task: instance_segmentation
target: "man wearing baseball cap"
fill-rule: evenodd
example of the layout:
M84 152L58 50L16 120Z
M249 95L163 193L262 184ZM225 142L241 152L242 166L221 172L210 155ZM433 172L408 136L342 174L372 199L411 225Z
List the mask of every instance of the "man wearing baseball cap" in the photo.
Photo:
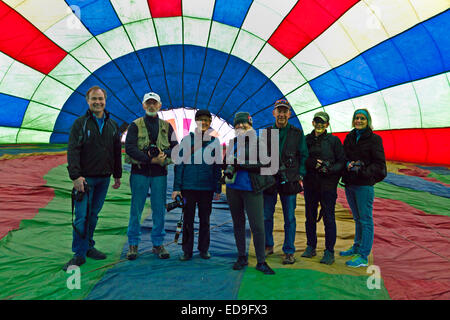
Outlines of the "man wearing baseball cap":
M268 144L271 140L270 135L273 130L278 130L279 136L280 164L280 168L275 176L277 183L274 188L270 188L264 191L264 216L266 247L265 253L268 255L273 253L274 241L273 237L274 215L275 207L277 200L277 194L279 194L281 200L284 218L284 228L285 234L284 243L282 249L284 253L283 264L291 264L295 263L295 259L294 255L295 251L296 220L295 216L296 200L296 194L302 191L302 184L303 176L306 174L305 163L308 153L304 135L302 130L288 123L291 113L291 104L285 99L280 99L274 103L273 115L275 118L275 124L268 128Z
M166 207L167 175L167 167L171 162L170 156L172 150L177 144L173 129L169 123L159 118L157 113L161 107L161 100L159 95L153 92L149 92L144 95L142 103L145 115L132 122L129 126L125 144L125 162L132 164L130 179L130 185L132 194L128 232L129 251L126 257L130 260L137 259L141 231L140 226L141 217L149 188L151 189L151 196L150 200L152 212L153 225L151 235L153 246L153 251L160 259L168 259L170 255L162 244L164 239L165 231L164 227Z
M343 169L345 165L345 156L343 146L339 138L327 132L330 118L326 112L318 112L314 114L312 123L314 130L306 136L306 142L308 147L309 155L306 161L306 173L304 181L305 212L306 218L305 224L307 239L307 248L301 257L310 258L316 255L317 237L316 229L317 223L322 217L325 228L325 251L320 263L331 265L334 261L334 247L336 240L335 206L337 197L337 185ZM320 212L319 219L317 219L319 202L320 204Z

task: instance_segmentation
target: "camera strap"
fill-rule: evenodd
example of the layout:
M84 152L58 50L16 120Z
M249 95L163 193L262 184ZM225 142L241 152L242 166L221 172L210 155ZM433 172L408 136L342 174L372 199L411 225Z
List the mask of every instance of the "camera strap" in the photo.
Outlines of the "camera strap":
M87 211L85 221L85 227L84 234L81 234L77 228L75 227L74 220L75 199L74 193L75 189L72 189L72 226L74 230L82 239L86 239L88 232L89 221L90 213L90 205L89 192L85 192L87 193L88 200L87 198Z

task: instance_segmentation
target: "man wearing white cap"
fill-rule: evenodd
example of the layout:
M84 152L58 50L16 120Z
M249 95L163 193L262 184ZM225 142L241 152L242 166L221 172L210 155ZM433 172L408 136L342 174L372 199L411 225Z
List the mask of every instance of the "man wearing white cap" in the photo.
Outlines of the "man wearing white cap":
M151 196L150 200L152 212L152 219L153 223L151 235L153 246L153 251L160 259L168 259L170 255L162 244L164 239L165 231L164 227L166 207L167 175L167 167L171 162L170 155L172 150L177 144L177 140L172 141L173 129L169 123L159 118L157 113L162 105L158 94L152 92L144 94L142 104L146 114L132 122L129 126L125 144L125 162L132 164L130 179L130 185L132 194L128 232L129 249L127 257L130 261L137 258L141 232L140 227L141 216L145 203L149 188L151 189Z

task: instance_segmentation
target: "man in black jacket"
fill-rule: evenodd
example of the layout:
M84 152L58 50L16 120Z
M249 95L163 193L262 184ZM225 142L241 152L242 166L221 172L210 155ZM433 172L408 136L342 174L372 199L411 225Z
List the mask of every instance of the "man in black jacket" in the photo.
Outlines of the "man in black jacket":
M326 249L320 262L326 264L331 265L334 261L334 247L336 240L335 206L337 197L337 185L343 169L345 165L345 156L343 147L341 141L337 137L327 133L326 129L329 127L329 115L325 112L319 112L314 115L313 123L314 130L306 136L306 141L308 148L309 155L306 161L306 175L304 181L304 190L306 221L305 223L307 239L307 247L302 257L310 258L316 255L317 235L316 230L318 210L318 206L320 202L320 216L323 216L323 220L325 228L325 245Z
M98 260L106 259L106 255L95 248L95 242L93 236L98 219L98 215L103 205L110 182L110 175L114 176L114 183L113 188L119 188L122 172L120 130L117 124L105 109L106 101L106 91L98 86L94 86L87 91L86 98L89 108L86 113L75 121L71 128L69 137L67 154L69 175L74 185L74 195L78 198L74 200L75 212L75 220L73 224L73 238L72 249L74 256L62 269L66 271L69 266L74 265L79 266L85 263L85 256Z

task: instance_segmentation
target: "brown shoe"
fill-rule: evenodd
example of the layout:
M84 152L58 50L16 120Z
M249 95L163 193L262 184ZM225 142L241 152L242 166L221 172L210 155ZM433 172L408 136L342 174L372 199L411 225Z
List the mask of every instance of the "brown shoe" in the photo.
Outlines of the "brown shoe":
M160 259L166 259L170 258L170 256L169 252L165 249L163 245L159 246L154 246L152 250L153 253L157 254Z
M285 254L284 259L283 258L282 264L294 264L296 260L293 254Z
M271 254L273 254L273 246L266 246L265 249L265 255L266 257Z
M136 245L130 245L129 248L129 250L127 254L127 259L130 260L135 260L137 258L138 254L138 246Z

